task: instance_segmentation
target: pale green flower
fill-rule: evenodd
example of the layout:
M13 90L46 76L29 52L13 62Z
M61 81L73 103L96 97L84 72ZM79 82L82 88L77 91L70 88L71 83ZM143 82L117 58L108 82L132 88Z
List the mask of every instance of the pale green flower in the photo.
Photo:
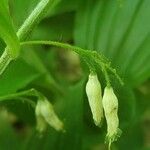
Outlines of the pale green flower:
M103 116L103 112L102 99L101 86L99 81L97 77L97 74L92 74L92 72L89 76L88 83L87 81L86 88L86 92L88 99L89 103L92 113L94 121L96 125L97 126L101 126Z
M46 99L38 100L37 105L35 111L36 116L37 120L37 129L39 132L43 132L46 128L47 124L48 124L52 127L58 131L63 130L63 124L62 122L58 117L55 112L51 103L45 98Z
M119 128L118 110L118 100L115 94L114 93L113 88L111 87L106 87L104 91L104 94L102 102L103 102L103 106L104 110L107 123L107 132L106 139L109 143L109 147L110 147L112 142L116 141L117 139L121 134L121 130Z

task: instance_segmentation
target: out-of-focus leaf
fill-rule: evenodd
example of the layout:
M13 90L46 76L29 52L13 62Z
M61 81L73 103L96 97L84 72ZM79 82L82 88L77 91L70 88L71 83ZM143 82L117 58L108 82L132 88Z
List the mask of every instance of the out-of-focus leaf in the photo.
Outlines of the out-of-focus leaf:
M144 142L143 144L144 140L142 134L142 130L140 125L135 125L133 126L134 125L130 126L127 130L126 129L123 133L119 141L118 142L118 149L124 150L128 149L137 150L141 150L143 146Z
M31 66L38 72L43 75L43 81L41 80L39 80L43 83L40 85L44 85L43 84L47 87L50 87L47 89L51 88L53 90L57 90L55 89L59 90L59 87L55 80L47 68L44 64L40 57L36 54L34 50L32 50L29 46L26 50L26 48L22 51L21 56L26 63Z
M64 97L63 101L61 101L60 107L62 107L61 112L62 116L64 119L64 124L66 132L66 133L60 135L59 139L58 140L59 144L56 145L56 149L61 150L61 149L70 150L70 149L74 150L78 149L79 150L82 148L82 139L83 121L83 103L84 85L84 80L81 81L75 85L69 88L67 92Z
M33 33L32 38L33 39L44 40L44 39L48 40L65 41L72 39L73 33L73 27L74 17L74 13L67 13L65 14L59 15L54 17L48 18L42 21L41 22L36 28Z
M21 144L20 141L21 141L17 135L16 136L15 132L10 125L10 124L7 120L5 116L7 115L5 113L1 111L0 118L0 123L1 121L0 126L0 149L3 150L9 150L7 149L15 150L19 150L20 144Z
M75 42L76 44L85 48L94 49L100 51L104 54L111 59L113 65L117 68L129 85L135 86L145 81L150 75L150 63L147 61L150 56L149 46L150 40L149 36L150 30L150 20L149 22L150 15L149 11L150 7L150 0L142 0L144 1L137 0L129 1L131 0L122 1L121 7L118 1L107 0L109 1L101 0L102 1L97 0L95 1L89 0L85 5L81 5L80 11L77 14L75 34Z
M1 107L2 106L5 106L7 110L8 111L14 114L17 118L18 122L20 122L23 126L28 125L28 124L36 126L35 125L36 120L35 118L34 111L35 111L31 105L26 101L21 100L16 98L15 98L12 100L4 101L0 102ZM28 99L28 101L30 101L32 100L27 98L25 99L27 100Z
M85 3L85 0L68 0L70 1L66 0L58 0L60 1L52 11L47 14L47 16L52 16L57 14L61 14L67 12L76 11L81 3L81 1L84 1Z
M135 123L138 117L137 114L136 102L134 93L132 89L126 86L124 87L118 87L120 88L116 87L115 90L115 94L117 95L119 104L119 112L120 126L123 129L125 129L134 123Z
M0 96L6 95L9 94L14 93L18 90L26 87L26 85L27 85L34 80L39 76L39 73L35 70L29 65L24 61L20 59L16 60L18 61L12 63L7 69L4 74L1 75L0 80Z
M10 1L10 6L11 6L10 8L12 9L10 9L12 17L16 26L17 26L17 28L21 25L28 16L39 1L40 0L29 0L31 1L27 0L24 1L20 0L12 0L14 1Z
M18 54L19 48L19 42L15 32L13 28L13 27L10 16L8 10L8 1L6 0L1 0L0 5L0 37L5 41L6 45L9 45L7 46L13 50L10 50L14 52L11 52L14 57Z
M17 27L18 28L23 22L26 18L31 12L36 5L39 1L40 0L21 1L23 0L15 0L10 2L11 6L11 13L15 23ZM54 15L63 13L72 11L76 9L77 9L78 6L80 2L80 0L75 0L77 1L72 0L68 1L69 0L55 0L55 5L54 3L55 8L54 6L46 15L46 19L48 17L54 16Z

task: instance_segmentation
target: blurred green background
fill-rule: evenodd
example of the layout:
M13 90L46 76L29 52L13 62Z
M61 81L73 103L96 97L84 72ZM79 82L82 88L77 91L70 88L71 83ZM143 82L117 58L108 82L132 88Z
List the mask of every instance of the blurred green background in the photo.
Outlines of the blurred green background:
M150 0L59 0L56 1L53 7L45 16L27 39L34 40L52 40L69 43L87 49L96 50L102 53L111 60L113 67L115 67L125 82L125 86L121 87L112 77L112 84L119 101L119 109L120 127L123 131L122 135L117 142L112 145L112 150L150 150L150 79L150 22ZM56 112L65 125L66 133L60 133L49 127L47 131L40 137L35 129L36 124L35 119L34 110L28 103L20 101L16 98L12 101L1 101L0 106L0 150L106 150L108 146L104 144L106 129L106 125L105 120L102 128L96 127L93 122L92 117L85 92L85 85L87 80L87 76L89 72L83 61L79 57L73 53L68 51L50 46L27 46L22 49L20 57L10 65L0 78L0 96L6 96L24 90L35 88L44 94L53 104ZM39 1L40 0L9 0L9 6L10 12L16 32L21 25ZM100 71L98 71L99 77L103 88L105 87L104 78ZM0 45L1 53L5 46L4 42L0 39ZM35 101L34 97L26 97L26 99L31 99Z

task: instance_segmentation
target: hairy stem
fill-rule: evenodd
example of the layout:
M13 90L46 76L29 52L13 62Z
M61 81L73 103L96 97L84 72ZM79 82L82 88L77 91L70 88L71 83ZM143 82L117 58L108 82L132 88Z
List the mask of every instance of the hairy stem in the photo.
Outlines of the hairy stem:
M19 44L24 45L34 45L32 44L37 45L49 45L58 47L63 48L74 51L75 53L79 54L79 55L84 57L85 56L91 57L89 56L94 55L95 55L95 52L89 50L85 50L79 47L70 45L71 44L64 43L53 41L25 41L27 42L22 42ZM102 61L103 61L103 58L101 57L98 58Z
M7 67L11 61L12 59L9 53L8 49L5 49L5 50L2 55L0 59L0 76L2 74Z
M22 42L21 45L47 45L56 46L62 48L63 48L74 51L75 52L84 58L91 59L92 57L93 61L94 61L100 66L102 71L104 74L107 84L107 86L110 86L110 81L109 76L107 72L107 70L111 71L116 77L119 81L122 86L123 84L123 83L121 79L114 69L110 66L110 62L102 55L96 52L97 51L86 50L79 47L70 45L71 44L62 43L54 41L25 41L27 42ZM88 62L87 64L89 67L91 71L92 64L91 66ZM95 68L92 69L95 70Z
M25 39L32 30L38 23L46 12L46 11L49 7L49 5L53 6L53 2L54 4L55 0L41 0L37 5L30 15L29 16L25 21L21 27L19 29L17 33L17 35L19 39L20 41L21 39L21 41Z
M18 38L20 41L25 39L32 30L34 27L34 26L38 24L38 23L46 12L49 7L50 3L52 8L54 2L56 1L54 0L41 0L37 5L34 10L33 10L29 16L25 21L20 28L17 33ZM1 57L0 58L0 76L3 73L9 64L13 59L8 52L8 47L6 47Z
M36 103L35 105L35 102L24 97L25 96L34 96L38 97L37 93L35 89L31 89L29 90L23 91L18 93L10 94L11 95L1 96L0 98L0 102L3 101L10 100L14 100L14 99L18 100L25 101L30 104L31 104L31 106L35 107Z

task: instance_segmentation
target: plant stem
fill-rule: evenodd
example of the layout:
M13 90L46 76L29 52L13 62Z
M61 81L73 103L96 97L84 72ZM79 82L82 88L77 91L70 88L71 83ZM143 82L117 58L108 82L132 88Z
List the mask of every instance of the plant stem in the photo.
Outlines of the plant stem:
M104 74L105 79L106 81L107 87L111 87L110 79L107 71L104 64L103 66L102 64L102 70Z
M7 67L11 61L12 59L9 53L7 48L6 48L2 55L0 59L0 76L2 74Z
M30 15L29 16L25 21L21 27L19 29L17 33L17 35L19 39L20 41L21 39L21 41L25 39L32 30L38 23L46 12L46 11L49 7L50 3L52 7L53 6L53 2L55 2L55 0L41 0L37 5Z
M117 73L115 69L114 69L108 65L105 65L108 70L115 75L119 82L123 87L124 83L123 81Z
M119 76L116 72L117 71L110 66L110 62L105 58L101 55L95 51L87 50L83 49L79 47L70 45L71 44L62 43L54 41L28 41L20 43L22 45L47 45L56 46L62 48L68 49L73 51L75 52L84 58L84 57L90 59L92 58L101 68L104 74L107 84L107 86L110 86L110 80L108 75L107 70L111 71L118 80L122 86L123 84L123 82ZM90 70L95 70L95 68L91 69L92 66L88 63L86 64L88 65Z
M27 42L22 42L19 44L24 45L49 45L58 47L63 48L74 51L75 53L79 54L79 55L84 57L84 56L88 57L86 56L90 57L91 55L95 55L96 52L95 52L88 50L83 49L79 47L70 45L71 44L64 43L53 41L25 41ZM98 58L102 61L103 61L103 58L101 57Z
M17 33L18 38L20 41L25 39L32 30L34 27L34 26L38 24L38 23L46 12L46 11L49 7L50 3L52 8L53 6L53 2L55 2L55 0L41 0L37 5L30 15L29 16L25 21L20 28ZM6 47L1 57L0 58L0 76L3 73L9 64L13 59L9 53L8 52L8 47Z
M10 94L11 95L1 96L0 99L0 103L1 101L10 100L15 100L13 99L25 101L32 105L34 108L36 104L35 103L35 102L24 97L22 96L34 96L38 97L37 93L36 95L36 90L35 89L32 89L24 91L18 93Z
M35 89L31 89L27 90L16 93L4 96L1 96L0 99L0 103L1 101L10 100L15 100L13 99L25 101L29 103L34 107L36 106L34 105L36 105L34 101L28 99L24 96L33 96L38 98L38 99L42 97L44 97L40 92Z

